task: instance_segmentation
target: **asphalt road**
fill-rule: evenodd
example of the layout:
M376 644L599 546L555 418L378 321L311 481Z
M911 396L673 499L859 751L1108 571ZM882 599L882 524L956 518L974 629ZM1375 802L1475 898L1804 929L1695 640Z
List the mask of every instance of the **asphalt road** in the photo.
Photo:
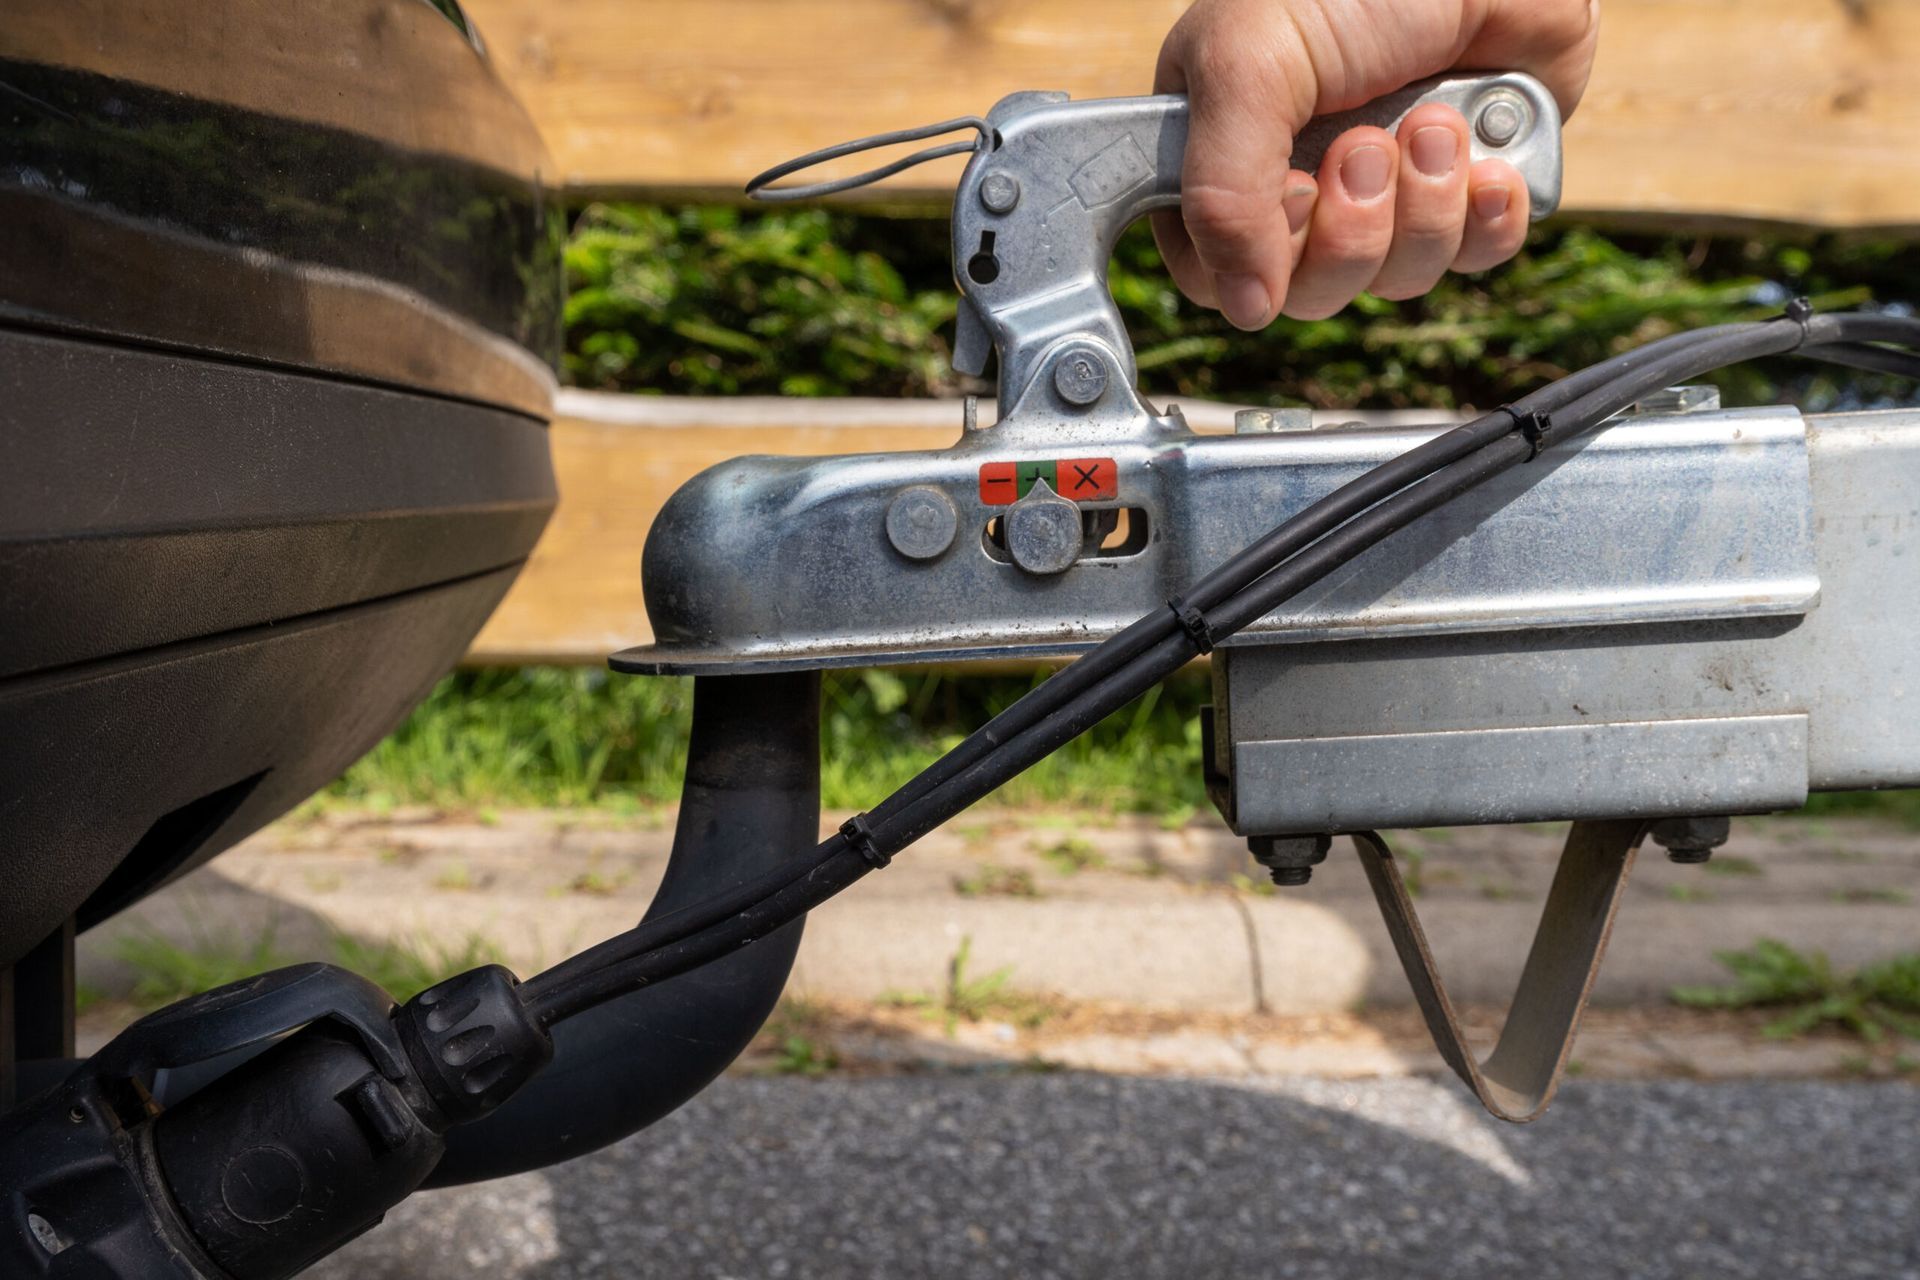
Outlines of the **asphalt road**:
M1489 1119L1451 1082L1286 1080L1258 1086L1191 1080L1024 1074L851 1079L729 1078L649 1133L566 1166L489 1185L419 1196L311 1275L329 1280L572 1280L585 1277L1256 1276L1361 1277L1920 1277L1920 1090L1903 1084L1570 1082L1543 1121L1513 1128Z

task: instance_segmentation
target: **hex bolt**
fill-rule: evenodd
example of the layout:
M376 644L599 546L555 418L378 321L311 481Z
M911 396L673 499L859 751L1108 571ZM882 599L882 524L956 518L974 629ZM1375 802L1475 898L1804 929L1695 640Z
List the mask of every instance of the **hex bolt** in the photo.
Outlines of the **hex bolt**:
M1058 394L1071 405L1083 407L1093 404L1104 394L1108 380L1107 361L1098 350L1090 346L1076 345L1061 353L1054 362L1053 381Z
M1019 202L1021 190L1018 180L1010 174L995 172L985 176L978 189L981 202L986 209L997 214L1005 214L1011 212Z
M1519 103L1509 96L1503 94L1494 97L1481 108L1475 123L1476 132L1482 141L1492 147L1505 147L1518 137L1525 122L1523 110Z
M1256 862L1268 869L1274 885L1284 887L1295 887L1307 884L1311 878L1313 868L1325 860L1330 849L1332 837L1328 834L1284 836L1253 836L1248 839L1249 851Z
M1063 572L1077 561L1085 540L1081 512L1076 504L1058 496L1045 480L1037 480L1027 494L1008 507L1003 518L1004 541L1008 554L1020 569L1042 577Z
M944 553L953 542L958 526L957 512L951 499L941 490L925 486L916 486L904 490L891 502L884 521L888 538L895 550L912 560L923 561L934 559Z
M1709 861L1713 850L1726 843L1730 835L1731 820L1725 816L1695 816L1664 819L1653 824L1649 832L1654 842L1667 849L1670 860L1676 864L1695 865Z

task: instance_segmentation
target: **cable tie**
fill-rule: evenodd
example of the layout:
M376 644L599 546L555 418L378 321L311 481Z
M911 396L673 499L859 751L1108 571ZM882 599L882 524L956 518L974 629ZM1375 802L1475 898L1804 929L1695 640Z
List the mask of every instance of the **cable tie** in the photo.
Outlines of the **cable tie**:
M1800 341L1796 345L1796 349L1810 341L1810 320L1815 312L1810 297L1800 296L1788 302L1782 311L1783 318L1793 321L1799 326L1801 333Z
M1509 403L1498 407L1508 415L1531 446L1530 461L1537 457L1547 443L1553 426L1551 414L1543 411L1522 412Z
M1204 655L1210 653L1215 646L1214 632L1201 610L1187 602L1184 598L1174 597L1167 602L1169 608L1199 654Z
M876 870L885 869L891 862L892 854L879 848L865 814L861 813L850 818L840 826L839 832L848 843L870 867Z

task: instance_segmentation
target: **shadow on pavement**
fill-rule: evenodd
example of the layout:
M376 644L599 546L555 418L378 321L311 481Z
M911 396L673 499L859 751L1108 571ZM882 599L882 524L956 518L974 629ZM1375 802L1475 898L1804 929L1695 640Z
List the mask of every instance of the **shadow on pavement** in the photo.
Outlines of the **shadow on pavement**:
M437 1280L481 1274L518 1280L606 1277L1076 1276L1537 1277L1582 1276L1908 1276L1920 1274L1920 1238L1911 1218L1920 1183L1910 1137L1920 1125L1920 1090L1891 1084L1570 1084L1546 1119L1522 1129L1498 1125L1452 1085L1416 1080L1353 1082L1302 1080L1256 1085L1061 1074L925 1076L859 1080L730 1077L650 1132L572 1164L502 1182L415 1197L377 1229L310 1274L325 1280Z

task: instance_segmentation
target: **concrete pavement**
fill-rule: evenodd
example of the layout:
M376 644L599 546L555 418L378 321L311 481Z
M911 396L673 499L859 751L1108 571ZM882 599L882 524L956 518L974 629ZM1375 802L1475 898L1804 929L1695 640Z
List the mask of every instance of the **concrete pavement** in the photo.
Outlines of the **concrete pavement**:
M869 1001L889 993L939 990L964 939L975 975L1007 968L1012 986L1074 999L1194 1012L1309 1014L1405 1004L1410 997L1356 860L1342 841L1309 887L1271 892L1237 841L1213 820L1169 830L1136 818L1107 822L990 812L962 817L812 916L790 990L797 995ZM123 989L132 976L114 960L112 938L121 929L155 929L186 944L271 930L282 951L324 955L332 932L453 944L477 933L497 945L518 972L529 973L626 926L641 915L664 866L672 829L665 818L528 812L482 822L424 815L344 816L276 825L83 941L82 979L108 990ZM1920 945L1920 837L1867 821L1740 820L1731 843L1708 867L1676 867L1650 847L1638 865L1594 999L1603 1006L1662 1001L1673 984L1724 981L1713 954L1771 935L1853 966ZM1418 904L1448 983L1462 1003L1503 1005L1513 989L1554 865L1559 833L1543 826L1395 834L1409 873L1424 886Z

